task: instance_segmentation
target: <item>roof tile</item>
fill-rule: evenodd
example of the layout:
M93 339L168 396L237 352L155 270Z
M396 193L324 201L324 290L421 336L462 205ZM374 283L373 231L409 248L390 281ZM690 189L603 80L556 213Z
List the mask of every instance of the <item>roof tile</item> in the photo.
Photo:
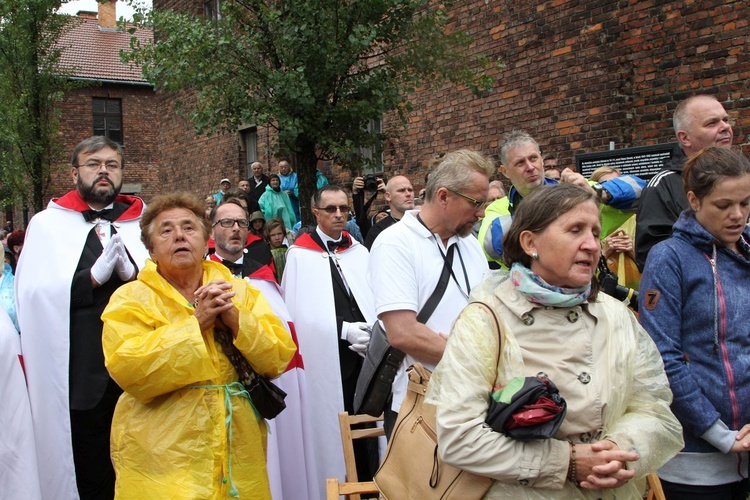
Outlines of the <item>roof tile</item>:
M143 43L152 42L153 38L152 30L138 29L133 36L128 31L103 29L99 27L96 19L78 18L73 24L71 28L65 31L58 40L57 45L63 49L60 61L61 67L67 71L71 71L75 77L99 80L107 80L138 83L148 83L142 74L141 68L135 64L122 62L119 55L121 50L129 50L130 39L134 36Z

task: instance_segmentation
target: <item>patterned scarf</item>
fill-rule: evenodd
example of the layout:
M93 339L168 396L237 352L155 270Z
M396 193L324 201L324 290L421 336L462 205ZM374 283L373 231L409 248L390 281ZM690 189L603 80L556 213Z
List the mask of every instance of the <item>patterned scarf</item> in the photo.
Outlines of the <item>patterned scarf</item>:
M528 300L532 302L543 306L568 307L579 305L586 301L591 291L591 287L590 283L582 287L569 289L553 286L545 282L540 276L529 269L519 262L515 262L511 267L510 276L512 282L515 288Z

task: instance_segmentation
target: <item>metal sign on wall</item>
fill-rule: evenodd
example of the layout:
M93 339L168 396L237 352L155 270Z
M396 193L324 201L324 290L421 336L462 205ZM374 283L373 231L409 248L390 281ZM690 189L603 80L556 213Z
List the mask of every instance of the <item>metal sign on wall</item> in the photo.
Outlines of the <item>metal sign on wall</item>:
M602 166L608 166L618 169L624 174L636 175L644 179L648 179L660 171L663 167L665 162L671 159L679 149L679 142L611 150L598 152L579 154L575 157L577 171L587 178L592 174L594 170Z

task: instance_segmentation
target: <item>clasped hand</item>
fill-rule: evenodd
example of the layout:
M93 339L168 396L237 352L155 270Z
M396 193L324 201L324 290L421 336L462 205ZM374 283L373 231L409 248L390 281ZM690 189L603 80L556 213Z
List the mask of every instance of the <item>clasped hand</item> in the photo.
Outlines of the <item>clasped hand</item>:
M609 258L615 254L626 253L630 255L634 258L633 240L622 230L618 230L604 239L603 251L605 258Z
M194 293L195 301L194 299L195 317L199 322L202 333L213 327L218 322L231 330L235 337L239 327L239 312L232 302L232 298L237 294L232 289L232 284L224 280L215 280L198 288Z
M121 239L120 235L116 233L112 235L100 256L91 268L91 277L96 286L102 285L108 281L115 270L121 280L126 281L133 279L135 272L135 268L129 258L124 244Z
M639 454L623 451L612 441L604 440L591 445L581 444L576 444L576 478L583 489L594 490L618 488L634 477L635 472L627 469L627 463L639 460Z

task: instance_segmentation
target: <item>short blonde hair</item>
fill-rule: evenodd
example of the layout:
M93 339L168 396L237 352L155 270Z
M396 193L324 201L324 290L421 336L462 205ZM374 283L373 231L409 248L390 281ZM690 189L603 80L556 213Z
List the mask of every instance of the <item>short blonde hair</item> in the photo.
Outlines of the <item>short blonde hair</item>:
M434 169L430 171L426 187L425 197L426 201L430 201L439 189L444 187L456 191L462 191L471 181L472 174L476 172L490 178L494 175L495 169L494 162L487 156L479 152L467 149L460 149L449 153L435 161Z
M594 170L589 179L594 182L599 182L601 178L607 175L615 173L621 176L621 172L617 169L609 166L602 166Z

